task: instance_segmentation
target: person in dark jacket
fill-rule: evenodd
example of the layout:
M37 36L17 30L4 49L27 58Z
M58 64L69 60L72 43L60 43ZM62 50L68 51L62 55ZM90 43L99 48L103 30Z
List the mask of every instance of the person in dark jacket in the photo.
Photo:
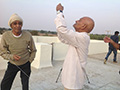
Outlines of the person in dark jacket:
M114 55L113 62L117 63L116 59L117 53L117 51L115 47L110 43L109 44L109 50L105 58L104 64L106 64L106 62L108 59L109 56L113 51ZM116 33L109 38L111 39L115 42L118 43L119 39L118 34L120 33L117 31L114 32Z

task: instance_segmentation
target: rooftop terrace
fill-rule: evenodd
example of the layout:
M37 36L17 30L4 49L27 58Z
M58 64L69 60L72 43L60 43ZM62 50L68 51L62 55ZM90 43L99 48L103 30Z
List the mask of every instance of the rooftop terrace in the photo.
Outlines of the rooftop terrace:
M33 63L32 64L32 71L30 79L30 90L63 90L64 87L63 86L61 83L61 76L59 79L58 83L55 83L55 82L60 70L62 67L67 50L67 46L63 44L59 41L57 37L37 37L35 36L33 37L36 45L37 50L37 54L35 59ZM108 61L107 64L103 64L104 58L107 52L108 46L108 45L101 40L91 40L90 43L88 57L88 62L86 70L91 83L87 83L87 79L86 81L83 90L120 90L120 76L118 72L119 72L120 68L120 51L118 54L117 59L118 63L114 63L112 62L113 54L110 56ZM21 86L21 82L19 73L18 73L15 79L11 90L22 90ZM7 61L2 59L0 56L0 82L2 79L7 65ZM52 43L54 44L51 44Z
M120 52L118 55L118 63L113 63L112 61L113 53L109 58L109 60L106 65L104 64L103 63L104 58L106 54L107 53L102 53L100 54L89 55L88 57L87 72L90 82L92 83L88 84L86 79L86 81L83 90L120 90L120 76L118 72L119 72L120 68ZM30 79L30 90L63 90L63 87L61 83L61 77L58 82L59 83L55 83L56 79L61 68L62 67L63 61L55 61L53 60L52 64L54 65L51 67L44 68L40 69L36 69L32 67L32 71ZM21 87L20 77L19 73L18 73L16 78L13 84L13 86L11 90L22 90ZM0 82L4 74L5 70L0 70Z

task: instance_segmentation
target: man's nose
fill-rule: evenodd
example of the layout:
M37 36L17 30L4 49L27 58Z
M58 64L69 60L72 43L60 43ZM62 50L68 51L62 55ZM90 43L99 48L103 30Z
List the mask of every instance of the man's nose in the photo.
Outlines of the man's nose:
M20 27L20 25L18 24L15 26Z

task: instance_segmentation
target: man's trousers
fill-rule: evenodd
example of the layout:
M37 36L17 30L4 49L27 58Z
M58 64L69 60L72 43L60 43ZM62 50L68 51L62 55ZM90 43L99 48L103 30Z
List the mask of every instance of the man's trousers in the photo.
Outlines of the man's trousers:
M8 66L2 81L1 84L1 90L10 90L11 88L15 77L19 70L20 72L20 74L22 86L22 90L29 90L29 79L31 71L31 66L29 60L28 62L22 65L18 66L14 65L9 62L8 61ZM23 69L24 73L22 71Z

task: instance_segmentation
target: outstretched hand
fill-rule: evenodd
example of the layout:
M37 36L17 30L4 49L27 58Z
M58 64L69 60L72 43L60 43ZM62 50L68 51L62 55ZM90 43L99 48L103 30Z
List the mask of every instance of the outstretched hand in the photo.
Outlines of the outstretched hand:
M63 11L64 9L64 8L61 4L60 2L56 7L56 11L60 10Z
M106 43L110 43L111 41L111 39L109 37L105 36L104 39L105 44Z

